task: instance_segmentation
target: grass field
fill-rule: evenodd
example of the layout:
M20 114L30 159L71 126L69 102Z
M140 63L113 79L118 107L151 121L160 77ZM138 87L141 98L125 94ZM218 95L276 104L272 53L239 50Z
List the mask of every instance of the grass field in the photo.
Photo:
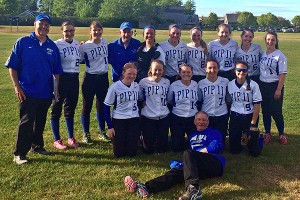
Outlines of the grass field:
M50 156L27 154L31 164L19 166L12 163L18 117L18 105L7 69L3 66L16 39L21 36L28 35L34 27L19 27L18 32L15 27L0 26L0 80L0 144L1 148L0 165L0 187L1 192L0 199L101 199L105 200L126 199L138 199L135 195L127 193L123 185L123 180L126 175L130 175L143 182L167 172L169 160L182 158L180 153L157 154L149 156L140 153L134 158L114 159L112 152L112 144L98 141L96 136L98 131L94 109L91 115L91 130L92 136L96 141L94 145L88 146L83 144L76 150L59 151L53 148L53 139L48 119L44 133L45 147L54 153ZM204 181L200 183L205 199L215 200L222 199L300 199L300 158L299 154L300 144L300 134L299 130L300 120L300 111L298 107L300 99L300 73L298 69L300 61L299 51L300 47L300 33L279 33L279 46L288 59L288 73L285 86L284 107L285 124L288 141L287 145L278 144L277 137L273 137L270 144L266 145L261 156L257 158L250 157L246 151L239 155L234 156L229 154L226 147L225 155L227 159L226 171L223 177ZM149 199L164 199L168 200L177 199L184 191L184 185L179 185L167 191L152 195ZM80 98L75 117L75 135L80 141L82 134L80 119L80 113L82 106ZM76 40L88 40L89 28L76 28ZM117 29L105 29L103 37L111 41L119 37ZM51 27L50 38L56 41L60 36L59 27ZM157 42L167 40L167 31L157 31ZM216 38L216 32L204 32L204 40L208 42ZM263 41L264 33L255 33L255 42L265 47ZM62 119L61 126L61 137L66 141L67 137L66 128ZM182 31L182 41L189 42L189 31ZM233 32L232 37L240 43L240 32ZM141 31L137 30L137 38L142 39ZM272 130L275 135L276 131L274 125ZM84 71L83 64L80 72ZM261 130L263 128L260 121Z

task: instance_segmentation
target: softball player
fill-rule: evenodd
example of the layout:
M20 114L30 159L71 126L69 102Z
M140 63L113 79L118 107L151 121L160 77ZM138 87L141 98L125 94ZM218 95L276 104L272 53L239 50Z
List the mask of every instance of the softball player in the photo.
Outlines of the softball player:
M192 42L188 44L187 45L188 49L187 58L187 64L193 67L193 75L192 80L196 81L197 83L201 80L206 78L205 64L207 59L208 53L207 46L205 42L202 39L203 32L202 31L199 27L195 27L190 30L190 34Z
M75 31L74 24L69 21L64 21L61 26L61 30L63 38L56 41L55 42L59 50L60 54L61 61L64 73L60 75L59 86L59 93L60 95L58 101L52 104L51 118L50 122L54 139L54 143L53 145L55 148L63 150L68 147L64 144L60 137L59 128L59 120L61 116L62 109L62 105L64 105L64 114L67 128L68 132L68 143L71 147L76 148L79 146L74 136L74 115L78 100L79 88L79 77L78 79L79 72L80 56L79 49L79 45L78 41L73 39Z
M192 71L192 67L184 64L179 67L179 76L182 80L178 80L171 84L169 90L167 99L171 103L173 107L171 117L171 122L170 126L171 134L171 149L175 152L184 150L186 146L185 139L185 133L188 137L195 129L194 122L194 117L197 111L198 91L198 86L196 82L191 79L193 74Z
M262 97L263 99L262 104L262 108L263 120L266 133L265 138L265 142L269 142L271 138L271 117L273 117L277 127L279 134L279 142L286 145L287 141L286 135L284 133L284 119L282 113L282 109L284 90L284 84L287 72L287 59L283 53L279 50L278 43L278 37L276 33L272 32L268 32L265 37L265 41L267 49L263 52L262 57L260 63L260 88L262 92Z
M223 144L225 144L226 134L227 136L228 122L228 117L229 119L227 104L226 100L227 88L229 82L227 78L225 78L218 76L219 66L218 62L214 59L208 59L205 66L207 77L198 83L199 91L199 101L202 105L200 110L208 113L209 117L209 127L215 129L219 130L222 134L222 138Z
M259 63L262 53L261 45L252 43L253 37L254 39L254 34L253 30L248 29L244 29L242 32L241 37L242 43L240 47L239 46L235 54L235 60L239 60L247 62L249 67L248 75L251 79L258 83L259 81L259 76L260 72L259 67Z
M81 120L84 133L83 138L83 142L88 144L92 144L89 127L90 123L90 114L92 107L94 97L96 94L96 99L97 119L100 131L99 138L107 139L104 134L105 130L105 124L103 112L103 102L109 85L108 76L108 61L107 63L108 55L108 43L106 39L102 37L103 32L103 28L101 24L96 21L92 21L90 27L90 40L80 46L81 59L85 61L86 67L86 71L84 76L82 85L83 105Z
M135 81L138 82L142 79L146 77L148 72L151 61L155 59L161 60L164 64L165 60L165 54L163 50L159 45L159 44L155 42L155 28L152 26L146 26L143 31L143 35L145 42L141 43L141 44L137 51L137 64L138 72L137 77Z
M151 154L155 151L160 153L165 152L168 150L169 117L169 110L167 106L167 95L169 88L171 82L167 79L162 77L164 72L164 63L159 60L153 60L151 63L147 78L142 79L139 84L140 88L139 99L144 102L144 106L141 110L142 120L142 127L141 127L143 138L143 145L145 152Z
M230 37L231 31L229 25L225 24L220 24L217 29L219 39L217 39L208 43L208 47L209 57L217 60L220 66L220 68L219 75L228 79L231 81L235 78L234 71L234 57L238 46L237 42L231 39Z
M231 98L232 103L231 107L229 127L229 134L230 152L233 154L237 154L241 152L242 148L241 139L243 134L247 134L250 128L258 126L257 120L259 115L260 109L260 103L262 99L259 87L257 83L250 79L247 75L248 70L248 66L246 62L242 61L237 61L235 68L235 72L237 78L229 82L228 87L228 92ZM259 135L251 135L251 138L247 145L249 150L250 154L255 157L260 155L262 148L260 148L258 144L259 140Z
M161 43L160 45L163 50L165 53L165 62L166 66L165 71L165 77L169 79L172 84L175 81L177 76L179 72L179 66L184 63L186 63L187 49L187 45L184 43L180 41L181 34L181 30L179 26L175 24L171 24L169 27L169 39L166 41Z
M114 156L117 157L129 156L131 157L136 155L137 151L138 139L140 134L139 121L139 116L137 102L138 101L139 85L134 81L137 74L137 70L136 66L132 63L128 63L124 65L122 73L122 79L116 82L109 87L106 97L104 101L104 107L105 119L107 123L108 129L108 133L109 137L113 138L113 148ZM114 105L112 116L112 121L110 115L110 106Z

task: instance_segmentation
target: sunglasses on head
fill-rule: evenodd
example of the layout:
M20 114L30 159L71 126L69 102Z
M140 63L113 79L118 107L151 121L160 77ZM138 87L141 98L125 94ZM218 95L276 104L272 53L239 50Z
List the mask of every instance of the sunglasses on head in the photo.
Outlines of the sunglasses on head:
M239 68L234 69L238 72L244 72L244 73L248 72L248 69L246 67L245 69Z

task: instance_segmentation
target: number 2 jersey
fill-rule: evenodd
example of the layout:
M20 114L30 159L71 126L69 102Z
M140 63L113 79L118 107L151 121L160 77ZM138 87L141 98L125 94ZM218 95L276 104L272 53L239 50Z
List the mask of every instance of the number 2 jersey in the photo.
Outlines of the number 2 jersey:
M279 50L278 49L276 50L268 55L267 55L265 51L263 52L260 63L260 80L263 82L272 83L270 82L275 82L279 81L279 75L282 74L286 74L287 72L287 59L283 53Z
M77 40L74 40L70 43L69 43L63 39L58 39L55 43L59 49L62 67L63 67L63 71L66 73L78 73L80 72L79 68L80 62L79 44Z
M262 98L260 90L258 85L255 81L251 80L250 81L250 90L246 89L248 84L246 80L242 86L238 84L236 79L233 80L228 83L228 92L231 98L232 102L231 107L231 111L233 111L240 114L249 114L253 113L254 109L254 104L262 102Z
M102 37L99 44L97 44L91 41L90 40L80 46L80 49L81 59L85 61L86 67L86 72L90 74L103 74L108 72L108 43L106 39Z
M231 39L229 41L226 45L222 45L219 41L219 39L216 39L216 40L209 42L208 45L209 58L212 58L217 60L220 66L220 71L229 71L234 69L234 57L238 46L237 42Z
M127 119L137 117L139 117L138 108L137 103L139 90L139 86L136 82L132 82L130 86L125 85L122 81L119 80L111 85L108 90L105 100L104 99L104 104L108 106L113 106L112 118L119 119Z

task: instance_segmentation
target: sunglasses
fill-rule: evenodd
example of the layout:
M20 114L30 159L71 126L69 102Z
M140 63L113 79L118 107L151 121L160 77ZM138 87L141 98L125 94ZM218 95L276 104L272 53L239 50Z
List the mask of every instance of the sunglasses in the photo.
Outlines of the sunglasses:
M242 72L247 73L248 71L248 69L246 67L245 69L239 68L234 69L238 72Z
M73 29L69 29L71 30L63 30L64 33L68 32L71 33L72 33L76 30Z

